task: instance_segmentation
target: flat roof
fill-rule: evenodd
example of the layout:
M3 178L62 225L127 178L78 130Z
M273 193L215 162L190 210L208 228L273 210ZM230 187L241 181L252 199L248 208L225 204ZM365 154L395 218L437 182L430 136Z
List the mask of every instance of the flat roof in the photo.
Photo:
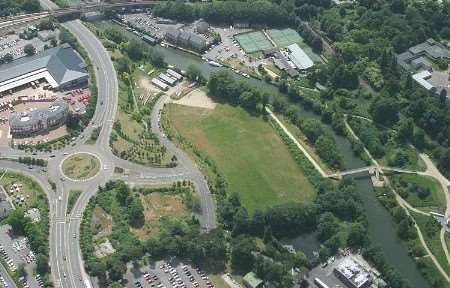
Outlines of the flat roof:
M306 53L300 48L298 44L294 44L287 46L288 50L292 53L289 56L290 60L301 70L303 70L311 68L314 64L314 63Z
M422 71L413 75L412 78L417 82L423 87L428 90L432 89L433 87L433 85L427 81L426 82L426 78L428 78L432 76L432 75L429 71L423 70L425 71Z

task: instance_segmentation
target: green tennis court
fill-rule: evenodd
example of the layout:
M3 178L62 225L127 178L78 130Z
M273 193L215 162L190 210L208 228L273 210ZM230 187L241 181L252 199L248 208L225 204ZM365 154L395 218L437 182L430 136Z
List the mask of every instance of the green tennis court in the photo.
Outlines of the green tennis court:
M269 36L277 46L281 47L285 47L295 43L299 43L303 41L301 37L295 30L288 28L286 29L281 30L275 29L271 29L266 31Z
M252 32L235 35L234 37L239 44L246 53L251 53L264 50L265 49L272 48L273 46L263 33L259 31L254 31L256 32Z

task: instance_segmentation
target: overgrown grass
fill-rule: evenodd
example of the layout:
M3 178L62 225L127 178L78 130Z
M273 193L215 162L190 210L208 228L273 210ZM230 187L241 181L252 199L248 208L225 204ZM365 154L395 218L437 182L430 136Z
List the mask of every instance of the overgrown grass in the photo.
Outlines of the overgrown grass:
M213 110L180 106L182 105L168 105L167 111L171 126L175 132L180 134L194 145L198 149L205 152L214 162L225 177L228 183L230 192L237 192L241 197L242 203L251 213L257 209L264 209L276 204L294 201L301 202L311 202L315 197L315 191L301 169L292 158L288 150L272 127L260 118L253 117L241 108L233 107L229 105L219 105Z

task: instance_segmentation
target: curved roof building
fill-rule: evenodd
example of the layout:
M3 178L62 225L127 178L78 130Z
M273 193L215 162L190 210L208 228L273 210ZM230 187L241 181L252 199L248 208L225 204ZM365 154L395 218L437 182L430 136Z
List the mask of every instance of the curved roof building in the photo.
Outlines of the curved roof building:
M55 101L46 109L38 109L30 111L13 113L10 117L9 121L11 134L16 137L26 137L34 134L38 134L59 126L65 123L68 114L69 108L68 104L64 100L60 99Z

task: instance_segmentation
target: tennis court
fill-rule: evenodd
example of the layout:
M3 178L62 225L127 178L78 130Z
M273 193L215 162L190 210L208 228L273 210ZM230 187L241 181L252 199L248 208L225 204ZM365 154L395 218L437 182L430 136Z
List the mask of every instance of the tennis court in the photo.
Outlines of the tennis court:
M263 33L259 31L254 31L256 32L252 32L235 35L234 37L239 44L245 52L246 53L251 53L264 50L265 49L272 48L273 46Z
M275 29L271 29L266 31L270 38L275 42L277 46L281 47L285 47L295 43L299 43L302 42L302 38L300 36L295 30L288 28L286 29L281 30Z

